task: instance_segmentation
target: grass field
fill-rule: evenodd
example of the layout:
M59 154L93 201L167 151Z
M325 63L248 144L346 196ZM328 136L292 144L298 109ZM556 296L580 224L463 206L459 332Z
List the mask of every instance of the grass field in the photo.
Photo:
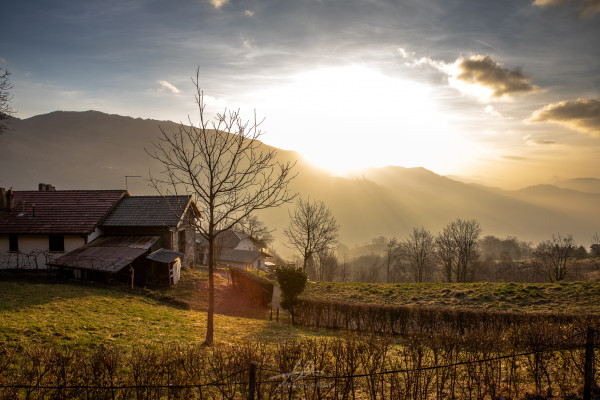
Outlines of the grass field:
M201 299L204 295L198 292L206 290L197 285L202 282L201 272L192 276L181 286L166 291L171 297L178 296L183 299L191 299L192 309L186 310L148 296L131 292L126 287L110 287L91 284L16 281L8 280L0 281L0 343L15 345L33 343L92 347L104 344L127 347L138 345L165 343L193 344L203 342L206 329L206 315ZM250 340L277 341L331 335L328 331L294 327L287 322L270 321L266 310L260 308L256 314L263 315L261 319L219 314L218 307L215 319L215 343L232 343ZM198 286L196 293L189 286Z
M153 343L173 343L190 344L203 342L206 327L207 273L200 271L184 273L181 283L173 287L144 293L121 286L115 287L87 283L29 282L22 280L0 280L0 344L53 343L62 345L91 347L107 344L128 347ZM375 284L318 282L309 284L303 296L366 303L446 307L474 309L585 313L598 311L600 300L600 283L577 282L546 284L486 283L456 284L431 283L423 284ZM232 343L250 340L276 341L338 335L344 333L291 326L282 312L281 322L269 321L269 310L250 305L246 298L229 287L224 277L216 276L216 296L215 339L217 343ZM172 303L173 298L186 305L189 310Z
M598 313L600 301L600 282L573 282L522 284L516 283L425 283L379 284L315 282L308 285L302 296L340 301L394 305L408 305L432 307L444 307L466 309L483 309L493 311L506 311L576 313Z

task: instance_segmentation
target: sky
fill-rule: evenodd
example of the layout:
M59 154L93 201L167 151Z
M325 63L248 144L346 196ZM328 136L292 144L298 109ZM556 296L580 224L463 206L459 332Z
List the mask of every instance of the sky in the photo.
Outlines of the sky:
M370 166L424 167L437 173L507 188L579 177L600 177L600 0L518 0L495 1L431 0L384 1L380 0L303 0L285 1L185 0L81 1L63 0L24 0L4 3L0 37L0 67L11 71L12 105L20 119L57 110L72 111L94 110L127 116L198 123L192 79L197 77L205 96L209 116L227 109L240 109L245 118L264 118L262 140L271 146L296 151L309 161L336 174L355 172Z

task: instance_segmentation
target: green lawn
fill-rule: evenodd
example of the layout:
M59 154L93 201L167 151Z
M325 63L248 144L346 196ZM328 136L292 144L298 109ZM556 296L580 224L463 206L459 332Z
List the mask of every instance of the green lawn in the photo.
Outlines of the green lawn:
M129 348L133 345L168 343L192 344L202 342L206 331L206 312L197 310L185 310L145 295L133 293L122 287L97 286L90 284L13 281L0 281L0 344L14 345L34 343L91 347L107 344ZM328 331L293 327L287 322L275 322L267 319L247 318L215 314L215 343L232 343L250 340L281 341L318 336L329 336Z
M150 296L126 288L97 285L89 283L28 282L23 280L0 280L0 344L23 345L34 343L91 347L107 344L129 348L133 345L168 343L192 344L203 342L206 328L206 272L193 271L184 274L180 285L171 288L150 292ZM452 284L437 283L415 284L375 284L318 282L308 284L304 296L344 301L384 304L451 307L455 308L553 312L598 313L600 301L600 283L578 282L543 284L488 283ZM308 328L292 327L282 311L281 322L269 321L268 310L254 308L228 288L222 277L216 277L217 291L217 313L215 317L215 343L232 343L257 340L273 342L314 337L328 337L344 333ZM167 300L176 299L190 306L189 311Z
M317 282L308 284L303 296L341 301L395 305L406 305L508 311L575 313L600 313L600 282L524 283L452 283L426 283L378 284Z

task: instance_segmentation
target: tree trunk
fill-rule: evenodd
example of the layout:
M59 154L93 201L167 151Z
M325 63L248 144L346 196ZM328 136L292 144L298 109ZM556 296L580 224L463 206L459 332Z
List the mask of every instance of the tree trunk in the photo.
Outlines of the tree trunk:
M210 234L208 242L209 246L208 255L209 285L208 290L209 290L208 303L207 326L205 345L213 345L214 329L214 264L215 260L214 253L214 237Z

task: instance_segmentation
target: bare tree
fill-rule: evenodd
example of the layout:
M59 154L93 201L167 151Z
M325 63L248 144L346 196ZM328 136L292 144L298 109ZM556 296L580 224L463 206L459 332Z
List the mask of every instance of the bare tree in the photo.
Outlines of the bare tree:
M534 253L535 260L542 266L551 282L559 281L563 280L568 272L574 265L576 261L575 252L576 248L573 236L569 234L565 236L560 234L552 236L552 239L542 242L538 245Z
M441 233L438 234L435 239L436 255L442 267L442 272L445 279L448 283L452 283L452 276L457 264L457 254L456 247L453 240L451 230L449 226L446 226Z
M276 150L264 146L257 140L262 134L260 123L255 116L253 121L243 121L239 111L227 110L211 119L207 119L203 94L198 82L199 68L193 81L196 91L195 101L198 108L200 123L196 126L189 119L189 125L181 124L176 132L168 132L161 128L161 134L150 150L146 150L150 156L162 164L161 177L150 177L151 184L163 195L185 192L192 195L203 214L202 220L191 221L194 227L208 242L209 296L206 341L208 345L213 344L214 328L214 287L215 243L219 233L228 230L255 211L281 205L293 199L296 195L290 195L288 185L293 178L291 163L281 164L276 161Z
M409 262L413 273L413 277L414 281L420 283L428 279L431 271L435 255L435 243L434 236L428 231L422 227L419 228L415 227L409 235L409 237L400 243L400 253L402 258Z
M590 252L590 256L596 258L600 258L600 234L597 232L592 236L591 241Z
M456 248L457 260L455 273L456 281L459 282L467 282L467 275L469 266L478 258L478 254L476 250L476 246L481 232L481 228L479 222L475 220L466 220L458 219L450 223L450 229L453 241Z
M326 249L318 253L318 272L319 280L324 281L328 281L330 282L335 281L340 269L340 262L337 256L330 249Z
M453 273L456 282L466 282L469 268L478 259L478 255L476 247L481 231L480 223L475 220L466 220L458 219L448 224L436 238L436 244L438 257L442 263L443 271L447 281L451 282Z
M396 238L392 238L387 241L386 245L386 249L387 263L386 262L387 271L386 282L389 283L391 282L390 272L392 264L393 264L398 251L398 242Z
M15 110L10 106L10 102L12 98L10 91L13 87L11 83L8 78L10 76L10 72L6 69L0 69L0 134L4 132L8 127L7 123L11 115L15 113Z
M234 231L244 233L250 236L256 240L261 248L266 248L274 241L273 230L268 229L268 228L256 215L250 215L238 222L233 228Z
M299 251L303 258L303 270L306 270L307 264L310 258L315 254L328 249L337 243L338 239L340 226L330 210L322 201L306 199L298 198L293 213L290 213L290 224L284 231L285 236L287 237L291 247Z

